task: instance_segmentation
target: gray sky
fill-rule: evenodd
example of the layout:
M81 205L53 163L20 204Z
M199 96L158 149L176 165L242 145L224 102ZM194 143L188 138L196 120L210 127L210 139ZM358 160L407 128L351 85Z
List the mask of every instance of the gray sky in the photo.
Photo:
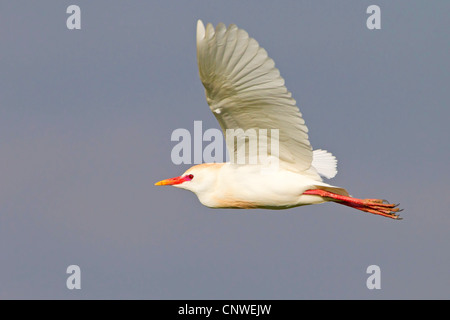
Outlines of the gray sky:
M3 1L0 6L0 298L113 299L409 299L450 299L450 220L449 173L450 66L449 1L347 1L338 5L333 1L78 1ZM193 131L194 120L203 120L203 129L220 128L208 108L196 66L195 27L198 18L206 22L236 24L255 38L274 60L298 104L308 126L313 147L327 149L337 156L339 174L330 183L347 188L354 197L383 198L402 204L404 220L397 222L331 203L279 211L212 210L202 206L194 194L173 188L154 187L155 181L179 175L190 166L173 164L169 154L176 143L169 140L176 127ZM73 3L81 7L81 30L66 29L66 8ZM366 29L366 8L373 3L381 7L381 30ZM81 267L81 290L66 289L66 268L73 263ZM375 264L381 268L381 290L366 289L366 267Z

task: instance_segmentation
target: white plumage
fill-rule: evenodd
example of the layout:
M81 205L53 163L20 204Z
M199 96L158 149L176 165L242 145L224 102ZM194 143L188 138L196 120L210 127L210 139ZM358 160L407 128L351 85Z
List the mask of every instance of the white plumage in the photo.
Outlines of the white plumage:
M269 129L279 129L280 155L280 163L284 168L299 172L309 169L312 161L312 149L308 139L308 130L294 99L284 85L284 81L274 63L265 50L258 45L257 41L249 37L246 31L239 29L234 25L230 25L228 29L220 22L215 29L209 23L205 29L202 22L198 20L197 29L197 56L200 78L205 88L206 98L209 105L223 130L240 128L244 130L254 128Z
M257 142L259 149L267 150L269 158L276 159L278 165L276 170L268 170L267 164L259 162L255 164L220 163L198 165L190 168L181 176L160 181L156 185L171 185L192 191L197 195L201 203L211 208L255 208L282 209L328 201L334 201L364 211L392 218L398 218L396 205L386 203L378 199L358 199L350 197L345 189L330 185L322 181L321 177L332 178L337 174L337 160L331 153L320 149L313 151L308 138L308 130L294 99L284 85L284 81L274 63L265 50L243 30L232 24L228 28L220 22L215 29L210 23L205 27L199 19L197 26L197 55L200 78L204 86L207 102L225 134L228 129L240 129L244 131L253 129L278 130L279 136L277 152L273 154L270 139ZM240 147L234 145L227 145L230 156L237 157ZM246 150L247 161L252 155Z
M334 178L337 173L337 160L335 156L325 150L318 149L313 151L313 156L312 165L320 175L328 179Z

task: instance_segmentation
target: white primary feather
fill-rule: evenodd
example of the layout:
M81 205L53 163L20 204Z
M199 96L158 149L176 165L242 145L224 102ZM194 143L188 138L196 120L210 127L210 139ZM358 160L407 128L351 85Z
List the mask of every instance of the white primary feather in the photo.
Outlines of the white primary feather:
M284 81L274 63L265 50L259 46L257 41L249 37L246 31L239 29L233 24L227 28L223 23L219 23L216 28L209 24L205 27L199 19L197 26L197 55L200 78L205 88L206 97L210 108L220 124L225 135L227 129L269 129L279 129L279 151L280 167L296 172L306 172L310 168L313 157L312 148L308 139L308 130L294 99L284 85ZM229 150L231 156L238 151L234 146L234 150ZM270 156L270 140L269 138L267 149Z

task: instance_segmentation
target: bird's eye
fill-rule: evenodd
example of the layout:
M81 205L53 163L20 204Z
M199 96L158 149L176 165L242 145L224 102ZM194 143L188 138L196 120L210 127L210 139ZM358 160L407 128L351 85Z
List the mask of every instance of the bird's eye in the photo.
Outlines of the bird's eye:
M189 173L188 177L191 181L194 177L194 175L190 174Z

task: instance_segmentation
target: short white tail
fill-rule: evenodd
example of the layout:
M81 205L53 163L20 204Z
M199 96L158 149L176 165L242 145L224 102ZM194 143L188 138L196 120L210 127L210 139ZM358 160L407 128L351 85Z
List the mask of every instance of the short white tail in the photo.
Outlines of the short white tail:
M320 175L326 178L330 179L334 177L337 173L337 160L335 156L325 150L318 149L313 151L313 156L312 165L317 171Z

